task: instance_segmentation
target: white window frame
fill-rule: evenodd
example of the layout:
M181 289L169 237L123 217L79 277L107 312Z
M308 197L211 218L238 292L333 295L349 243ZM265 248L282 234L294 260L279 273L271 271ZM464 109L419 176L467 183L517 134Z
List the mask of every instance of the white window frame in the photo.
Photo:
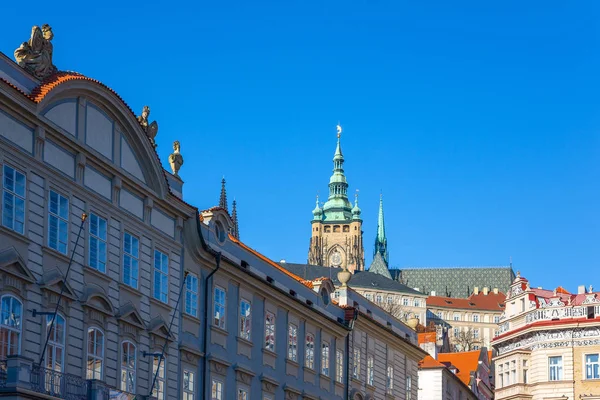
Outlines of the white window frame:
M352 366L353 364L352 370L353 378L356 379L360 379L360 348L356 347L355 347L353 351L353 361Z
M168 304L169 290L169 258L167 254L155 248L154 253L154 275L153 294L154 298L164 303Z
M107 220L92 212L90 215L90 219L88 231L89 235L88 242L89 242L88 257L88 265L92 268L106 274L107 254L107 244L108 222ZM102 230L102 225L104 226L104 230Z
M584 364L585 366L584 379L588 380L593 379L595 380L600 379L600 353L588 353L584 355ZM588 357L593 357L593 356L597 357L595 361L588 360Z
M152 392L152 396L157 398L157 400L164 400L166 397L166 386L167 382L166 377L166 372L167 358L160 354L152 357L152 372L150 384L151 386L155 376L156 374L156 378ZM158 374L156 373L158 368Z
M222 329L226 329L226 310L227 294L226 290L219 286L215 286L213 292L213 325Z
M194 317L197 317L198 309L198 276L192 273L188 273L185 283L186 284L185 303L185 313Z
M499 324L500 322L500 316L494 316L494 322L495 324Z
M336 380L339 384L343 382L344 374L344 354L342 350L337 349L336 352Z
M305 364L304 362L305 367L312 369L314 369L314 360L315 338L313 334L311 333L307 333L305 339Z
M27 179L26 174L17 169L3 163L2 188L2 225L11 230L23 235L25 231L25 214L27 187ZM17 176L22 177L22 194L17 189ZM8 182L9 174L12 182L12 188L8 187L9 181ZM19 210L23 211L21 215L16 212ZM20 224L20 229L18 229L16 224ZM5 215L8 219L5 220ZM10 209L10 215L8 214Z
M411 400L412 398L412 376L410 375L406 375L406 400Z
M68 254L69 246L69 223L70 201L68 197L61 194L61 193L50 188L48 196L48 238L47 243L48 247L63 254ZM56 242L52 243L52 236L51 232L54 225L56 229ZM56 196L57 201L56 203L57 207L55 211L52 210L52 201L53 195ZM63 203L63 199L66 203L66 211L64 214L61 205ZM61 240L62 234L66 235L63 240Z
M136 393L136 386L137 354L137 346L129 340L125 340L121 342L121 366L120 389L123 391L130 393Z
M265 313L265 334L264 338L265 348L266 349L273 352L275 351L275 345L276 325L276 321L275 314L269 312Z
M240 301L240 318L239 333L240 337L246 340L251 340L252 320L252 307L251 302L243 298Z
M0 331L6 330L8 339L7 344L2 343L0 347L0 359L6 359L6 356L11 355L19 355L21 348L22 327L23 317L23 305L22 301L13 295L8 294L0 297L0 305L1 309L0 314ZM5 315L3 304L7 298L10 312L9 315ZM14 351L14 347L9 347L15 334L17 338L16 341L17 345L16 352ZM20 314L18 316L14 313L15 303L19 304L16 311ZM1 354L5 352L6 350L6 354ZM6 345L6 349L3 348Z
M480 322L479 314L473 314L472 317L472 322L476 322L476 323Z
M563 356L548 356L548 369L549 373L548 378L549 381L559 381L563 379ZM560 361L558 363L554 364L551 362L554 360Z
M292 361L297 362L298 340L298 327L291 323L288 326L288 356L287 354L288 359Z
M387 380L386 385L388 394L392 394L394 387L394 368L393 366L388 364L387 369Z
M475 339L479 339L479 333L480 333L478 328L474 328L476 329L473 329L473 338Z
M140 242L138 237L126 231L124 232L123 247L123 283L136 289L138 288L139 280L139 262ZM127 247L128 237L129 239L129 250ZM126 272L128 268L130 272Z
M223 382L217 379L213 378L211 384L211 400L224 400L224 393Z
M183 396L183 400L195 400L195 372L191 370L184 369L183 374L182 388Z
M321 374L325 376L329 376L330 372L329 366L330 358L330 347L328 342L324 341L323 340L321 347Z
M237 396L236 400L249 400L249 396L248 391L246 388L238 388L237 391Z
M377 294L375 298L376 298L376 303L378 304L382 304L383 302L383 298L381 294Z
M105 334L101 329L95 326L93 326L88 328L87 333L87 362L86 373L87 379L92 379L103 380L104 357L105 347ZM99 371L97 371L98 368L90 368L90 361L94 365L99 364ZM90 344L93 348L90 354ZM90 334L94 334L92 338L90 338ZM99 335L101 336L99 341Z
M402 302L403 306L409 306L409 299L405 297L402 300L403 304Z
M64 356L65 352L66 324L65 318L61 315L57 313L53 325L52 330L49 336L48 344L46 354L45 368L58 372L65 372ZM46 335L48 335L48 329L52 321L52 315L46 315ZM62 338L57 337L62 333ZM60 353L60 357L57 357L57 353ZM60 358L60 360L56 359Z
M375 385L374 384L374 360L373 355L369 354L367 358L367 384L371 386Z

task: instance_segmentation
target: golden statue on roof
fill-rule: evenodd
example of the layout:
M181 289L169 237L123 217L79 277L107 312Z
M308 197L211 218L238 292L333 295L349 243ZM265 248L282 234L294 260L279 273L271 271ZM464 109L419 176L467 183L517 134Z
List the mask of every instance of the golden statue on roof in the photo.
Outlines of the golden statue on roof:
M41 29L39 26L33 26L30 38L28 42L23 42L20 47L15 50L14 55L16 61L19 65L38 79L42 80L55 73L58 69L52 64L53 46L51 42L53 35L52 29L48 24L44 24Z

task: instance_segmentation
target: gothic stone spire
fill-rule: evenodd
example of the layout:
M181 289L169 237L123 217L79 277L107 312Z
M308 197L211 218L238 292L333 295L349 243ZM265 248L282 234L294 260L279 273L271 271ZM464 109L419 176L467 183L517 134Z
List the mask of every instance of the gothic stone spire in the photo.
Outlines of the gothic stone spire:
M232 231L233 236L237 239L239 239L239 230L237 212L237 204L235 198L232 204L232 213L233 233Z
M382 195L380 195L380 200L378 218L377 236L376 236L374 252L374 258L378 253L382 256L386 266L389 266L389 256L387 246L387 240L385 232L384 219L383 202Z
M226 182L224 177L223 176L222 183L219 203L219 207L223 208L224 209L228 212L228 207L226 191Z

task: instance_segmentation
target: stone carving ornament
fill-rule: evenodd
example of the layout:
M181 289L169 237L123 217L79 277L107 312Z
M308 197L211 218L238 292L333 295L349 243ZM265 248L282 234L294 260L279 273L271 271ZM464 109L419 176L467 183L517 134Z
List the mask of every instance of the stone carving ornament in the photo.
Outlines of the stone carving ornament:
M146 104L143 108L141 115L137 117L138 122L139 122L143 129L146 133L150 140L152 144L156 149L157 145L155 141L155 138L158 132L158 125L156 121L149 123L150 109Z
M14 51L14 56L18 65L34 76L38 79L42 80L55 73L57 69L52 62L53 46L51 42L53 35L52 29L48 24L44 24L41 29L39 26L33 26L30 38L28 42L24 42Z
M180 142L176 140L173 144L173 146L174 152L170 155L168 160L174 175L177 176L180 169L184 162L182 155L180 153Z

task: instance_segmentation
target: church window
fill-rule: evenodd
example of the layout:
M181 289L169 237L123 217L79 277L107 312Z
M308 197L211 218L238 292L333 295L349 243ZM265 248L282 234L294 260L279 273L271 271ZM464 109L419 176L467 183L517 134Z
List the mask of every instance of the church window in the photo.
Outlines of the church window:
M331 227L329 226L325 226L324 228L324 232L326 233L330 233L331 231Z
M355 230L357 230L357 226L355 226Z
M350 226L347 225L343 226L343 232L349 232L349 227Z
M335 225L333 228L333 232L340 232L340 227L339 225Z

